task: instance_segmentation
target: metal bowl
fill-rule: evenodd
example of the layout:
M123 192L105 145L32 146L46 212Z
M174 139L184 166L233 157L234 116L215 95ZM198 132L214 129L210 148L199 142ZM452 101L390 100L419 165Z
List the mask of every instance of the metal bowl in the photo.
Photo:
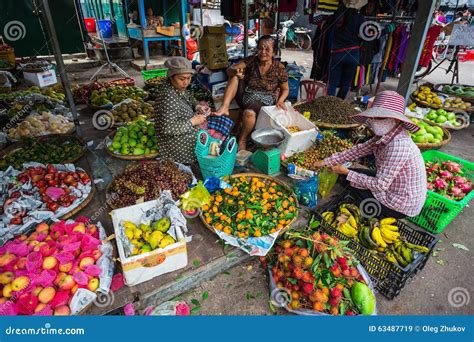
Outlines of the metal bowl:
M285 136L283 132L279 130L271 128L265 128L261 129L258 129L251 133L251 139L257 144L264 148L270 148L279 146L285 139Z

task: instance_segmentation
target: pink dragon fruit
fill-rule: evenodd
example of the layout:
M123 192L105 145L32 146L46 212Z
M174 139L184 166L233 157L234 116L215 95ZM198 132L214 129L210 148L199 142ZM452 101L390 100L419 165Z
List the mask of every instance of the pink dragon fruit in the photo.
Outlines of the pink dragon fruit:
M426 165L426 170L428 174L430 174L440 169L440 165L439 163L435 163L427 162Z
M434 184L436 190L446 190L448 186L448 183L444 180L438 177L435 181Z
M457 198L458 197L462 194L464 194L461 188L460 188L456 186L455 185L452 189L451 187L451 192L453 196Z
M453 180L455 184L456 185L460 185L466 183L467 183L467 182L466 178L465 178L461 176L455 176L454 175Z
M427 189L433 191L434 190L434 186L433 183L427 183Z
M447 180L451 180L453 178L453 174L451 172L444 170L445 171L441 171L439 174L443 179Z
M467 194L471 192L472 190L472 182L467 182L463 184L462 184L459 186L465 195L466 194Z
M462 173L461 167L459 164L452 161L446 161L448 162L443 162L443 167L444 165L445 169L451 172L456 174L461 173Z

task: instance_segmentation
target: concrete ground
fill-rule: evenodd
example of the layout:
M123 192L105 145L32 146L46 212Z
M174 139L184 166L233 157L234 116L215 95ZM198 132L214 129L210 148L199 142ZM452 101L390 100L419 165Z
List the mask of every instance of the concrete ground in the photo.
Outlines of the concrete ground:
M474 208L468 206L439 236L440 240L435 253L428 261L425 268L409 283L398 297L391 301L377 294L377 303L379 314L384 315L465 315L474 313L472 280L473 266L474 235L471 223L474 216ZM190 292L181 295L180 299L185 300L194 310L194 314L201 315L266 315L275 314L269 305L268 275L261 267L257 258L244 265L239 265L203 283ZM468 160L474 160L474 127L453 133L452 142L442 150ZM305 78L309 76L312 63L312 52L303 52L291 50L284 50L282 59L306 67ZM466 84L474 84L474 62L460 63L460 82ZM441 68L418 83L425 81L436 83L448 83L451 79L451 75L446 75ZM84 72L70 72L71 81L75 83L85 83L96 69L90 69ZM123 67L129 74L136 79L137 85L142 86L143 82L139 72L130 67ZM398 80L393 78L382 84L382 89L396 89ZM463 244L469 251L454 247L453 244ZM103 74L102 78L116 78L117 75ZM287 314L284 310L279 309L276 313ZM363 91L369 93L369 87Z

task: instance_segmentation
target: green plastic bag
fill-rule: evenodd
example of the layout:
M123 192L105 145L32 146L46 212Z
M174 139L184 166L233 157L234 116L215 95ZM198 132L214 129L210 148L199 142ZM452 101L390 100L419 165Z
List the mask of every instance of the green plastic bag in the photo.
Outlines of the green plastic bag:
M202 207L202 206L206 204L210 204L210 194L203 184L200 180L197 185L190 190L185 193L181 197L181 205L184 211L192 211Z
M327 197L336 183L338 178L338 174L331 172L326 168L322 168L320 172L318 177L319 179L319 187L318 191L321 197L323 198Z

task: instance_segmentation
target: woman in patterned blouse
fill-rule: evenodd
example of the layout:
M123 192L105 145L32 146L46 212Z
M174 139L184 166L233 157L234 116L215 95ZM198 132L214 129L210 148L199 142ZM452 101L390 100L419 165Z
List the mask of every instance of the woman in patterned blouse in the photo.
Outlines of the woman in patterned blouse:
M174 57L166 60L165 65L168 69L167 76L167 80L160 85L157 93L155 119L158 144L158 151L161 157L170 157L177 162L188 164L194 163L196 160L194 149L195 149L198 126L206 121L206 116L201 114L195 115L197 103L191 94L186 90L190 83L194 71L189 61L182 57Z
M273 58L276 50L276 46L274 40L271 36L262 36L259 40L257 46L257 55L246 58L240 62L228 68L227 73L229 77L228 83L225 92L222 106L213 115L228 115L231 101L235 98L243 110L242 117L242 126L239 139L239 150L246 148L248 137L254 128L256 123L256 118L262 106L266 106L275 105L280 108L286 110L284 103L289 93L288 79L288 75L283 64Z

